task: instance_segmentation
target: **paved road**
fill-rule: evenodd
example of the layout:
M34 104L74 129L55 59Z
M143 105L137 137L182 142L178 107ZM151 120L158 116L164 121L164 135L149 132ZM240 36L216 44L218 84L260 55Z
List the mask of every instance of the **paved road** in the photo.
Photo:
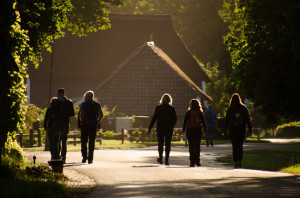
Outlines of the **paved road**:
M216 163L214 160L216 156L231 153L231 145L227 144L213 146L209 148L202 146L201 159L202 167L189 168L188 149L184 147L178 147L172 148L170 160L170 166L160 165L156 163L157 153L156 147L151 147L143 149L137 149L123 150L111 149L95 150L95 156L94 163L89 165L80 163L81 159L80 152L68 152L67 164L65 170L74 170L92 179L97 185L94 190L82 197L92 197L300 197L300 176L285 173L242 169L236 169ZM297 146L300 146L299 140L298 143L288 143L246 144L244 149ZM39 152L32 153L28 152L27 155L30 159L33 154L37 155L37 161L44 164L49 158L49 152Z

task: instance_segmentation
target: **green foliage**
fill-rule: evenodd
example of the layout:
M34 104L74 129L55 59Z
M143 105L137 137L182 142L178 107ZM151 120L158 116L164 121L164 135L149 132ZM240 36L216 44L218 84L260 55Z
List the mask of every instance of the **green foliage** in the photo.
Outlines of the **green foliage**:
M114 132L110 131L107 131L103 133L103 138L106 139L113 139L114 135Z
M224 71L219 69L218 65L213 66L209 66L205 68L204 69L210 78L212 82L207 84L207 92L214 100L212 104L213 109L218 115L219 116L223 118L225 117L231 95L228 92L232 86L229 78Z
M224 40L231 55L233 66L233 73L232 78L237 85L240 93L244 93L247 97L252 99L255 105L263 114L267 116L267 120L275 120L276 117L296 119L300 117L300 103L294 98L297 98L297 90L300 83L300 69L298 65L300 64L300 41L298 23L300 19L300 1L256 0L251 1L243 0L224 0L224 8L221 13L225 21L230 23L230 31Z
M292 122L281 125L278 126L275 131L276 131L276 137L300 137L300 121L296 122Z
M25 161L23 150L20 146L16 141L17 140L13 140L11 136L8 136L7 141L5 144L4 152L2 158L3 156L3 163L4 165L8 165L12 167L19 167L23 165Z
M118 7L124 5L124 0L91 0L87 1L81 0L72 0L72 4L73 8L71 12L68 12L67 19L68 17L68 22L66 26L71 33L81 36L86 36L90 32L95 32L99 30L103 30L111 27L108 18L108 9L110 5L116 6Z

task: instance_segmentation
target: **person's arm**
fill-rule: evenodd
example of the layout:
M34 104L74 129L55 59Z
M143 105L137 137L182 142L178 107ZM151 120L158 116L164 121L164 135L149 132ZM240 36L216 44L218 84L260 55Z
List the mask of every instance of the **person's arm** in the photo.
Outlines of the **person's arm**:
M148 132L150 135L151 131L151 130L153 126L157 119L157 108L156 108L153 116L149 126L148 128Z
M200 113L200 117L203 127L204 131L205 131L206 134L207 132L207 128L206 123L203 112L201 110Z
M188 115L188 112L190 111L186 112L184 119L182 130L184 132L185 132L188 118L189 113Z
M225 131L228 135L229 133L229 126L230 118L229 113L230 115L230 109L228 108L226 112L225 121Z
M100 128L100 124L104 116L101 106L100 107L98 113L99 115L97 119L97 128L99 131Z
M247 108L246 109L246 123L248 127L249 131L249 134L252 135L252 124L250 118L249 112Z
M49 110L51 109L47 108L44 119L44 129L47 130L48 126L49 112Z

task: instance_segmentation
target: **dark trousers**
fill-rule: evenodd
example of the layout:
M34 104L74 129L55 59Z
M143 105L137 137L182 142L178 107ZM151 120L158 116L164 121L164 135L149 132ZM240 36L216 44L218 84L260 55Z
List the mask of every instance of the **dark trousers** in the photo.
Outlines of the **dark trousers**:
M245 133L240 131L233 131L235 132L231 132L230 135L232 145L233 159L235 163L239 161L242 161L243 155L243 145L245 137Z
M207 145L209 145L209 143L213 145L213 141L214 137L215 127L207 127L206 142Z
M67 142L67 138L69 131L69 123L61 122L55 122L54 125L54 127L52 135L49 134L52 140L51 144L53 145L53 151L52 149L53 157L54 159L58 159L60 156L60 140L62 144L61 149L61 156L62 158L66 158L67 146L66 147Z
M158 143L158 149L159 157L162 158L163 156L163 150L164 150L163 148L165 144L165 156L167 160L169 157L170 152L171 150L171 146L172 132L168 133L157 133Z
M92 162L93 160L93 155L95 147L95 140L96 136L97 126L96 124L84 124L82 125L81 134L81 149L82 157L88 159L88 161ZM88 154L87 151L87 142L89 143L88 150Z
M187 139L188 137L189 146L190 160L191 164L200 163L200 149L201 137L202 131L200 130L187 129Z
M47 133L49 144L49 148L51 156L51 159L55 158L54 157L54 146L53 135L54 131L53 126L49 127L48 125Z

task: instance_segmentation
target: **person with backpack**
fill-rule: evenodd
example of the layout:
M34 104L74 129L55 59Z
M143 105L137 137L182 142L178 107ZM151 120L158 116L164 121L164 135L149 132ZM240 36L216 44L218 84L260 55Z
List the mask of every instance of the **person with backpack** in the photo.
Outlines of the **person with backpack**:
M165 143L165 165L169 165L169 157L171 149L171 141L175 124L176 124L177 119L177 115L176 114L175 109L172 105L172 99L170 95L166 93L162 96L162 97L160 101L160 105L156 106L155 111L149 126L148 128L148 132L150 135L151 131L151 130L157 120L157 129L158 149L159 157L157 160L158 163L163 164L163 148Z
M215 145L213 143L213 142L215 130L216 123L217 117L216 113L213 111L212 107L213 106L209 104L207 109L204 111L204 115L207 126L206 143L208 148L210 143L211 146Z
M184 120L183 127L182 131L186 133L187 135L189 145L190 161L190 167L199 166L201 166L200 161L200 147L202 132L202 128L204 131L204 133L207 133L207 129L206 124L203 113L202 107L200 103L197 99L192 99L188 110L185 115Z
M246 125L248 126L249 132L251 135L252 133L252 127L250 118L249 113L247 108L241 101L241 99L238 93L234 93L231 98L229 106L226 113L225 124L225 130L227 134L228 132L231 140L233 153L233 158L235 163L234 168L242 168L243 148L243 144L245 139L246 133Z
M64 88L60 88L59 90L58 88L58 94L57 98L52 100L50 107L50 115L48 116L53 116L54 118L53 134L52 138L53 146L53 159L62 159L65 164L66 160L67 145L67 139L69 131L69 127L70 117L75 115L73 103L71 100L66 97L65 89ZM60 140L62 145L61 146L61 156L60 153Z
M79 125L81 129L81 147L82 159L82 163L86 163L87 159L89 164L93 163L93 160L95 145L96 134L98 130L99 132L100 127L100 123L103 117L103 112L100 104L94 100L94 92L92 91L87 91L84 95L84 102L81 104L80 109L80 123ZM87 142L89 142L88 151L87 153Z

